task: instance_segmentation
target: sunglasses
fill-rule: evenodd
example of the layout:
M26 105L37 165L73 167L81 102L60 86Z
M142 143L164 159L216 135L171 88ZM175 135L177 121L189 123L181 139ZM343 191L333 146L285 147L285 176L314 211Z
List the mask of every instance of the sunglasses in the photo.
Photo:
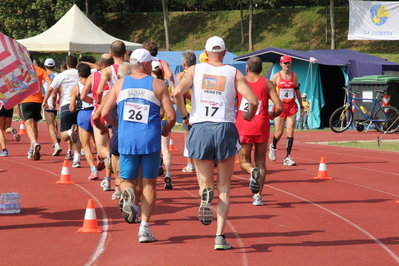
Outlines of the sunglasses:
M291 64L291 62L283 62L283 64L288 65L286 64Z

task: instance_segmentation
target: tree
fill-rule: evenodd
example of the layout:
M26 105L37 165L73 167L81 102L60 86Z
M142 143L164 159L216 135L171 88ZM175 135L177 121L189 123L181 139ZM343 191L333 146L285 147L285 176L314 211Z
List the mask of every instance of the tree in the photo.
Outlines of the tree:
M335 26L335 15L334 4L334 0L330 0L330 15L331 33L331 50L337 49L336 48L336 43Z
M249 3L249 12L250 10L249 15L249 51L253 51L254 49L253 50L252 37L252 29L253 13L253 0L250 0Z
M165 36L166 47L165 47L167 51L171 51L169 40L169 30L168 26L169 22L168 17L168 13L167 0L162 0L163 12L164 18Z
M240 22L241 26L241 44L244 44L245 43L244 34L243 18L243 11L242 4L242 0L239 0L240 12L241 24Z

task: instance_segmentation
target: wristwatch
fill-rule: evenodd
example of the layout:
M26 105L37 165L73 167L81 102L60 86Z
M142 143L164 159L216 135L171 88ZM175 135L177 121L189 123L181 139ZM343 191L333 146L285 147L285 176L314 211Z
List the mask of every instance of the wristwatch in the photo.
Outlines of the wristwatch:
M190 115L190 113L189 113L184 117L181 116L181 119L184 120L188 119Z

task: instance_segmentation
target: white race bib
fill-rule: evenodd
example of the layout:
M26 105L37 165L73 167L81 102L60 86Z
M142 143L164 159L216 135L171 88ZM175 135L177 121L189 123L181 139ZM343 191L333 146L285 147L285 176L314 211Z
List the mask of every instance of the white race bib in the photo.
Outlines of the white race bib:
M241 103L239 109L240 111L244 112L248 112L248 107L249 105L247 100L243 97L241 101ZM258 100L258 107L255 115L258 115L259 114L262 103L262 101L260 100Z
M220 100L201 99L199 104L197 108L199 118L205 119L209 121L216 120L223 120L225 115L225 107L226 105L224 101Z
M292 89L287 89L281 88L279 92L280 92L280 96L279 96L281 100L292 99L294 99L294 90Z
M148 123L150 105L143 104L130 102L125 102L124 106L123 115L123 119L126 121L142 123Z

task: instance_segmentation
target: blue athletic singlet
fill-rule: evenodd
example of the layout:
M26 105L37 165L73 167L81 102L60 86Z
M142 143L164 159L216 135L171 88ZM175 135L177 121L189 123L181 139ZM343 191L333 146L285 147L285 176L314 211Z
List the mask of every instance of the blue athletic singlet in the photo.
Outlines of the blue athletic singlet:
M132 155L147 154L153 153L161 150L161 130L160 107L160 103L154 94L152 86L153 82L153 77L149 76L141 79L135 79L129 76L125 76L122 87L117 100L118 120L118 145L119 153Z

